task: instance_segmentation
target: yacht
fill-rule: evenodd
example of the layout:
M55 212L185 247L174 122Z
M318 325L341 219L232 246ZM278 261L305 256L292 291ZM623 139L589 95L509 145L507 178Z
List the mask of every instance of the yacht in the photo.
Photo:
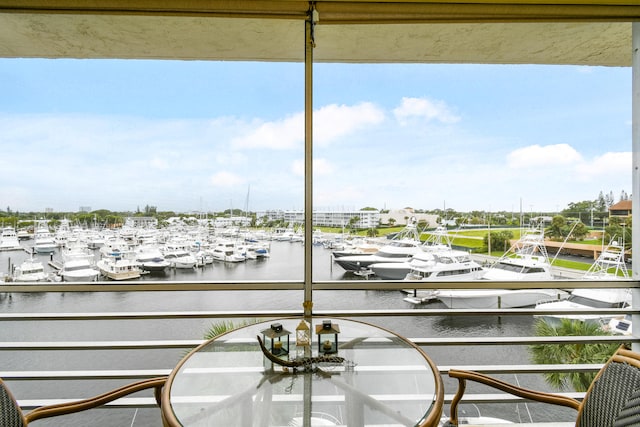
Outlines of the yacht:
M597 289L587 288L589 289L574 289L569 297L563 300L542 301L535 306L536 310L584 310L592 308L598 308L602 309L611 308L624 308L631 307L631 302L632 298L630 289L626 288L619 288ZM603 325L607 323L614 317L613 315L591 314L543 314L541 313L533 317L541 318L551 325L558 325L562 318L587 322L593 322Z
M167 260L157 245L151 244L140 245L136 250L136 254L135 258L143 270L153 272L164 272L171 266L171 262Z
M171 268L187 269L192 268L196 265L197 261L196 257L186 250L184 249L173 249L175 250L164 251L164 259L169 262Z
M234 263L243 262L247 259L246 255L246 251L237 243L233 240L219 240L210 253L215 261L222 261Z
M376 252L369 254L365 253L356 255L341 256L337 258L333 257L334 262L347 271L357 273L370 272L370 266L377 263L408 263L414 255L423 249L423 244L420 239L415 222L411 222L401 231L391 238L389 242L379 248Z
M545 281L553 280L550 261L544 243L544 233L538 230L529 230L524 232L519 240L510 247L487 271L484 278L488 280L506 281L537 280Z
M138 279L141 275L141 270L139 264L135 261L130 259L117 257L104 257L97 262L97 266L103 276L116 281L132 279Z
M571 309L582 310L590 308L624 308L631 307L632 298L630 289L626 288L591 288L587 289L575 289L567 299L546 301L537 304L536 309L544 310L555 309ZM629 278L624 257L624 248L613 240L605 248L583 276L584 280L621 280ZM550 324L558 324L562 318L590 322L596 322L605 326L614 316L610 315L590 314L546 314L535 316L542 318Z
M17 233L13 227L4 227L0 236L0 251L5 251L18 250L22 249L19 243L19 239Z
M53 234L49 230L46 220L37 220L36 222L34 234L34 243L33 250L35 253L39 253L52 254L58 246L55 241Z
M416 254L410 263L411 269L404 279L408 280L431 281L460 281L477 280L482 278L485 272L481 265L471 259L470 255L467 251L457 250L442 250L433 252L425 252Z
M12 277L12 281L23 282L29 282L50 281L50 275L44 271L44 267L42 262L34 260L35 259L31 258L24 261L16 268Z
M428 270L438 263L447 264L454 264L461 261L466 262L470 260L468 252L460 251L456 251L452 254L446 254L452 250L451 241L448 235L448 231L443 227L437 227L430 235L425 242L421 244L420 251L418 251L407 261L395 263L386 262L380 263L376 263L369 265L368 269L379 278L385 280L421 280L418 278L407 278L414 268L426 267L427 271L422 271L420 275L424 278ZM467 280L465 277L452 280ZM449 270L450 265L444 268ZM474 277L478 274L473 273ZM451 272L456 269L450 269Z
M544 242L544 234L538 230L529 230L524 232L519 240L511 246L509 250L484 272L482 279L496 281L553 280L551 266ZM540 301L552 299L564 300L570 295L565 291L558 289L487 289L483 285L481 289L438 290L432 295L450 308L486 309L499 308L513 308L534 306Z
M97 281L101 271L88 259L83 257L77 257L65 260L58 274L64 282L86 282Z

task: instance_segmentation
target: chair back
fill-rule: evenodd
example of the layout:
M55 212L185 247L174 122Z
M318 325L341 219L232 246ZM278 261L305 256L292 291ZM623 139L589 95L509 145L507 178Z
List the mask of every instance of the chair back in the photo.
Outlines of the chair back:
M601 370L589 389L582 404L576 424L579 427L615 427L636 426L640 425L640 354L625 350L620 348Z
M23 414L15 399L6 386L7 385L0 379L0 426L5 427L22 427L26 426L26 422L24 420Z

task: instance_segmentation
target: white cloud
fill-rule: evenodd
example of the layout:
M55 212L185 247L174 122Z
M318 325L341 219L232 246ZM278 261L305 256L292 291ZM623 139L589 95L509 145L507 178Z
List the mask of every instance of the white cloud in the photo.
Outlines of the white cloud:
M397 120L403 125L407 123L408 119L413 118L420 118L429 121L438 121L442 123L454 123L459 121L460 117L456 116L449 108L445 102L430 100L426 98L421 98L403 97L400 106L394 109L393 112Z
M544 168L563 165L574 165L583 161L582 156L574 148L567 144L561 144L542 146L537 144L513 150L507 157L507 163L509 168L516 169L531 169L544 167Z
M368 102L364 102L353 106L331 104L321 108L314 112L314 143L321 145L327 145L340 138L366 128L380 123L384 120L385 116L384 112L379 108L373 104Z
M580 177L584 179L591 179L606 176L629 175L632 167L632 152L607 152L593 159L578 166L576 169Z
M255 148L264 148L277 150L288 149L299 147L304 140L304 113L297 113L278 121L270 122L256 122L252 124L253 129L244 135L233 139L231 143L234 148L242 149Z
M378 124L384 120L384 112L371 103L364 102L353 106L331 104L313 112L314 144L326 145L340 138L365 128L371 125ZM251 125L253 129L241 136L233 139L231 143L233 147L238 149L259 148L278 150L301 148L304 141L304 113L297 113L280 120L269 122L256 122Z
M220 187L227 187L243 184L247 181L242 177L233 173L225 171L222 171L215 174L211 177L210 181L213 186Z

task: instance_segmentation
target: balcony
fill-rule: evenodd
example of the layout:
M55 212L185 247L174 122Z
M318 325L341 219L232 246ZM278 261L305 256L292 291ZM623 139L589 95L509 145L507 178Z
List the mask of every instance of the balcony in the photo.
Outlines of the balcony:
M640 45L637 23L640 11L636 1L574 1L559 5L547 5L533 1L473 1L474 5L445 1L315 1L319 15L315 56L308 54L313 44L306 24L311 4L305 1L183 2L179 1L83 2L59 0L47 1L0 1L0 28L6 29L0 36L0 56L10 58L149 58L305 62L305 118L311 118L312 61L354 63L407 63L566 64L634 67L634 84L638 84L638 60L631 52ZM371 307L357 300L347 308L334 307L324 295L366 295L372 293L399 293L406 283L369 281L313 282L309 261L302 281L228 283L162 282L79 284L0 284L0 352L4 362L0 377L5 378L25 409L65 399L85 397L111 388L116 383L167 374L187 350L201 343L208 325L220 321L303 315L302 301L314 301L313 315L358 318L383 326L391 324L432 356L445 380L446 403L451 400L455 385L445 377L450 368L472 369L508 378L536 388L545 387L540 375L548 372L596 371L599 365L533 365L523 358L529 345L539 343L551 346L569 343L628 342L640 349L640 336L588 336L545 338L511 332L522 323L530 324L534 309L456 310L429 307L411 308ZM103 425L157 425L159 417L151 396L139 399L122 399L90 416L93 424ZM531 420L520 400L474 388L465 398L466 409L471 416L477 405L483 415L490 415L485 405L503 412L521 411L520 424L539 422L555 425L572 417L570 412ZM529 288L632 287L635 309L589 310L599 314L631 314L636 324L640 324L640 288L636 271L633 280L622 282L563 281L507 284L511 289ZM305 124L305 223L312 224L312 120ZM476 324L456 336L437 336L425 333L424 324L436 321ZM26 312L20 310L20 299L49 299L73 310ZM634 180L633 194L640 194L638 182L638 94L634 94L633 130ZM113 310L87 309L73 301L97 299L109 300ZM218 301L231 293L239 296L233 304L206 309L206 301ZM502 334L481 335L482 321L490 324ZM81 415L70 418L69 425L86 425L88 420ZM453 288L452 283L433 283L420 288ZM476 362L477 349L489 349L480 364ZM176 304L182 297L200 309ZM455 284L462 289L479 286L476 282ZM248 305L241 298L248 295L257 303ZM634 212L640 212L636 197ZM640 242L640 231L633 235ZM273 294L281 295L274 303Z
M27 409L65 399L81 398L132 380L168 374L185 352L202 342L207 326L223 320L239 323L245 320L303 315L303 309L295 307L295 300L303 296L304 284L295 282L273 283L191 283L141 282L128 284L0 284L0 295L6 308L0 316L2 322L0 350L11 362L0 373L17 395L21 406ZM434 359L445 381L445 415L456 386L445 374L451 368L475 370L519 382L523 386L539 389L546 386L540 375L548 372L597 371L601 365L536 365L518 359L530 344L556 345L570 343L623 342L640 343L639 337L617 336L542 337L509 334L510 328L532 320L534 308L512 309L468 310L425 307L407 308L371 309L358 303L346 310L324 305L325 296L349 292L349 297L368 292L382 292L401 300L400 290L407 286L401 282L353 281L314 283L314 316L358 318L382 326L397 325L396 330L421 347ZM12 302L25 298L42 298L95 300L120 299L124 303L129 296L157 301L167 298L166 308L146 311L68 312L25 313L12 310ZM568 410L548 419L516 398L494 392L470 389L461 406L470 414L475 409L486 416L496 416L492 411L511 414L521 410L521 423L550 423L558 426L557 420L571 422L573 412ZM104 416L148 426L159 420L153 397L126 398L97 411ZM476 329L453 336L424 336L424 325L434 319L444 322L468 319L504 326L505 334L480 337ZM174 309L169 299L178 300L183 294L189 300L215 298L236 293L240 301L249 295L254 302L249 309L231 306L225 309L199 310ZM607 283L564 280L551 282L510 284L509 288L539 287L560 288L617 286L638 289L637 281ZM283 310L273 306L274 297L265 298L266 304L260 304L260 298L266 291L282 294ZM594 309L589 312L601 314L639 314L637 309ZM451 283L434 283L418 289L453 288ZM477 283L456 283L459 288L478 287ZM581 397L580 393L567 392L571 397ZM82 425L82 415L78 415L78 425ZM525 411L533 411L530 419Z

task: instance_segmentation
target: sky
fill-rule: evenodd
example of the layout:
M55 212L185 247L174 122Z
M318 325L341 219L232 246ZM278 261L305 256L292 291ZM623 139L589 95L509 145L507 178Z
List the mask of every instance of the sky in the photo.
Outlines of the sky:
M82 207L132 212L152 205L163 212L222 211L230 208L302 210L304 206L304 67L299 63L172 61L130 60L0 59L0 210L21 211L77 211ZM617 200L623 190L631 195L631 68L520 65L378 64L314 64L314 138L314 210L401 209L453 209L457 211L558 212L570 203L596 199L600 192L612 192Z

